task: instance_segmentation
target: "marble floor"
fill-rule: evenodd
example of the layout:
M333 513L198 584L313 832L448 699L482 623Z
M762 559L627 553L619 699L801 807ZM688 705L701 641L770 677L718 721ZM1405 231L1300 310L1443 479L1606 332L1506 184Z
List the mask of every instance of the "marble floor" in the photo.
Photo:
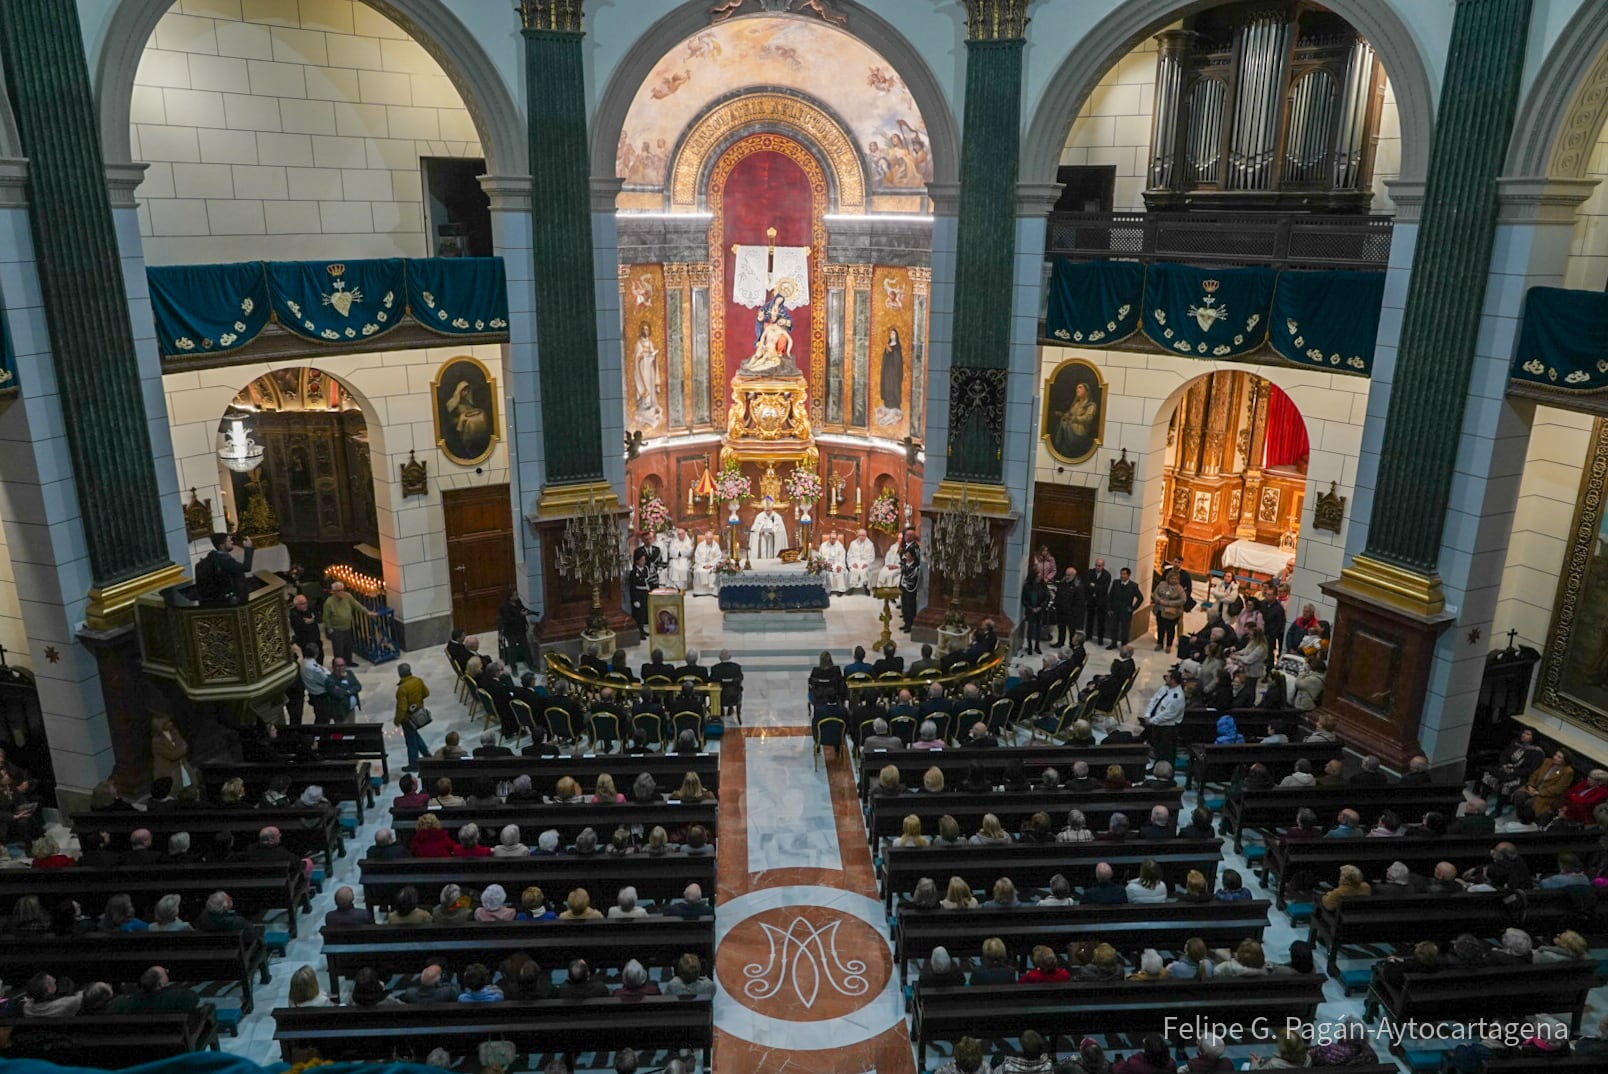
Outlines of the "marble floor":
M855 644L870 645L880 632L881 601L854 594L834 599L822 629L728 634L712 598L688 599L688 640L710 664L724 646L745 668L744 727L731 726L717 744L722 767L718 855L715 1070L723 1074L765 1070L769 1074L915 1074L915 1066L885 918L881 910L852 771L836 757L814 766L803 697L806 674L823 648L843 662ZM290 974L303 963L324 970L316 927L341 884L356 882L358 857L388 819L389 788L315 901L313 918L273 966L273 982L257 990L257 1007L223 1048L265 1063L279 1060L270 1011L284 1003ZM454 729L470 747L481 726L464 718L443 653L433 650L406 654L403 660L429 684L436 721L424 734L432 750ZM397 664L357 668L364 682L366 719L389 721ZM1133 706L1138 712L1172 659L1143 637L1136 644L1139 672ZM1276 910L1266 937L1267 956L1279 961L1307 930ZM1337 982L1330 980L1319 1018L1330 1021L1361 1012L1361 998L1346 998ZM1261 896L1251 864L1225 847L1225 867L1238 869ZM388 729L392 772L399 772L406 759L400 735ZM1608 1004L1608 989L1597 991L1584 1025L1594 1026ZM1108 654L1092 651L1089 671L1102 671ZM907 660L918 654L905 636L895 634ZM646 660L645 647L637 648L632 662ZM227 990L218 1002L234 1002Z

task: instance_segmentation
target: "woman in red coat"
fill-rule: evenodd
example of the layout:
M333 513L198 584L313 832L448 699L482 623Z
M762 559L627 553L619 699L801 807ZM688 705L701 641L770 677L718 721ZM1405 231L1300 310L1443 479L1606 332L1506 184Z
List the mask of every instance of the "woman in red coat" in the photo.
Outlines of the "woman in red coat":
M1560 807L1561 813L1570 820L1587 825L1594 823L1594 811L1598 805L1608 802L1608 771L1601 769L1592 769L1585 780L1577 782L1566 794Z
M457 846L450 834L441 828L439 818L429 812L419 816L414 836L409 843L409 849L412 856L422 858L449 858L454 856Z

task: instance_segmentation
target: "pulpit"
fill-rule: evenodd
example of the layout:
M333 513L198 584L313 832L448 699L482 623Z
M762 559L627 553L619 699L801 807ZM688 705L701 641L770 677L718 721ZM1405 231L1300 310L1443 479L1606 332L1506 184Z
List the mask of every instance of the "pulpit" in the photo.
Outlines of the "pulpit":
M686 653L684 596L679 591L672 588L662 588L651 591L648 598L648 630L650 647L661 652L665 660L674 661L684 659Z
M153 677L173 682L192 702L247 702L283 691L296 675L287 610L287 584L276 575L258 571L244 600L234 604L203 603L197 598L194 585L187 582L142 595L135 604L135 625L140 647L142 671Z

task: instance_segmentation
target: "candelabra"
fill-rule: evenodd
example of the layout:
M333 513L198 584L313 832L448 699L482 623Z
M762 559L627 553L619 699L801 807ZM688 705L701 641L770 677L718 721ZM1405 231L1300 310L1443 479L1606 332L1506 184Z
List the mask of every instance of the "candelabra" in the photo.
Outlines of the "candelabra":
M966 624L958 608L962 586L997 566L998 556L987 519L981 515L969 491L963 491L961 498L934 518L932 564L949 583L950 593L944 625L949 630L962 630Z
M617 514L601 506L594 495L589 495L585 509L567 520L556 552L557 564L562 575L591 588L591 609L587 621L587 634L606 633L608 626L602 608L601 590L603 585L618 575L624 560L623 538Z

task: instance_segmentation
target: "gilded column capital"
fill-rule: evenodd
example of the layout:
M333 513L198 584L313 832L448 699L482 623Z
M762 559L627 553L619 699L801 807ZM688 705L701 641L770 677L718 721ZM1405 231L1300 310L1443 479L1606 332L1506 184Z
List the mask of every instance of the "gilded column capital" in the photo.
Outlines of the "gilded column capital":
M516 6L524 28L536 31L582 33L583 0L519 0Z
M859 291L870 290L873 280L874 266L867 264L862 265L852 265L848 267L848 276L852 289Z
M968 12L968 41L1006 41L1023 39L1029 18L1026 13L1030 0L963 0Z
M828 264L822 267L823 277L829 290L840 290L846 288L848 279L848 266L840 264Z
M689 266L685 263L666 262L663 267L666 289L672 291L684 289L688 286L689 276Z

